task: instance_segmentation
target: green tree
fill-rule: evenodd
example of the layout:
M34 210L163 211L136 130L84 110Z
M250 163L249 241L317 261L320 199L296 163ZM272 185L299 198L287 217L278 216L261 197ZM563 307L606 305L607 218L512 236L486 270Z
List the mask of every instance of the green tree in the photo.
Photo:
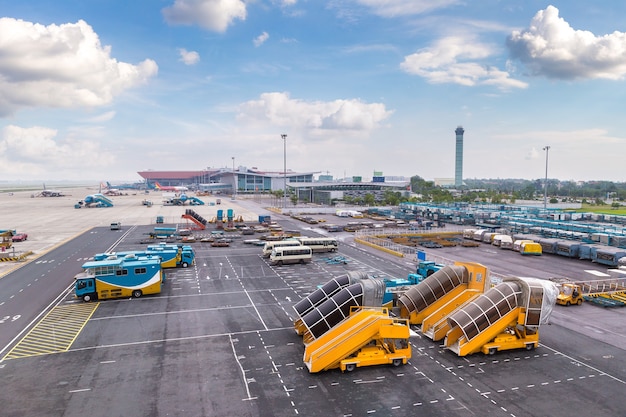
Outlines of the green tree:
M374 195L371 193L366 193L364 197L363 198L363 203L366 205L370 206L374 205L376 201Z

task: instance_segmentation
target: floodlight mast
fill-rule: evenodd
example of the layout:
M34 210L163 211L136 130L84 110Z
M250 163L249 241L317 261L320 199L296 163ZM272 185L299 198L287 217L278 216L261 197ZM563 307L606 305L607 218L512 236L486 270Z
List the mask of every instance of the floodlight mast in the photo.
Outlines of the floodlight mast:
M281 138L283 139L284 143L284 168L283 172L284 176L284 182L283 201L283 209L286 209L287 205L287 185L286 164L286 144L287 134L281 134Z
M545 146L542 150L546 151L545 168L544 192L544 210L547 210L547 190L548 170L548 155L550 147L551 146Z

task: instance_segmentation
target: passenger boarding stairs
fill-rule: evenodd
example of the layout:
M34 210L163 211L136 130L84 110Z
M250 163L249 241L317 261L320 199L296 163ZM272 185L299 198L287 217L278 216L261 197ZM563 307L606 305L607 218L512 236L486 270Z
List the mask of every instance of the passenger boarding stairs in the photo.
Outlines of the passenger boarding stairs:
M381 340L402 337L408 339L410 331L407 321L390 317L387 309L372 307L356 307L348 317L306 346L303 358L305 364L311 373L337 368L340 366L341 361L349 357L368 344Z
M205 219L194 211L195 210L190 209L186 209L185 213L181 217L189 220L194 223L193 230L205 230L207 222L207 220Z

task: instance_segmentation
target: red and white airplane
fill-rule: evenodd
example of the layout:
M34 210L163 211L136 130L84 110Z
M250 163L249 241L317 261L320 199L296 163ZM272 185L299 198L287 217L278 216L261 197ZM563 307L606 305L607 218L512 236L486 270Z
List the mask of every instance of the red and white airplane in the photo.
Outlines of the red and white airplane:
M157 182L155 182L155 187L157 190L164 191L188 191L188 187L184 186L163 186L161 185Z

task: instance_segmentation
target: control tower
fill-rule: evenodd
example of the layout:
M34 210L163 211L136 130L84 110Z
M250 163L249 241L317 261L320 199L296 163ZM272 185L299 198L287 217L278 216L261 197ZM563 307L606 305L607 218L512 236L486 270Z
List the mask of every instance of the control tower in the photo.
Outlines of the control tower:
M464 130L462 126L458 126L455 131L456 135L456 147L455 170L455 187L461 187L463 184L463 138Z

